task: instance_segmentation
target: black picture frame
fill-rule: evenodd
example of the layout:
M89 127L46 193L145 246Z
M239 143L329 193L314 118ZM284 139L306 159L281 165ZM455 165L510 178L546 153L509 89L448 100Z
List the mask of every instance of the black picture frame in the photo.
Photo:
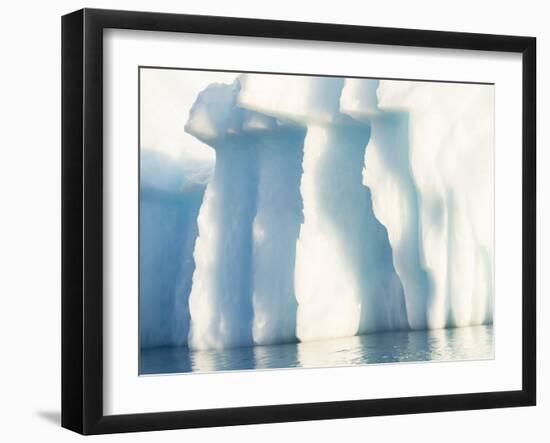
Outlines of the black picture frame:
M371 27L142 12L83 9L64 16L62 20L62 426L83 434L94 434L293 421L524 406L536 405L536 38L526 37ZM120 415L103 415L103 402L103 196L103 30L108 28L307 40L506 52L522 54L522 186L522 390L510 391L327 402Z

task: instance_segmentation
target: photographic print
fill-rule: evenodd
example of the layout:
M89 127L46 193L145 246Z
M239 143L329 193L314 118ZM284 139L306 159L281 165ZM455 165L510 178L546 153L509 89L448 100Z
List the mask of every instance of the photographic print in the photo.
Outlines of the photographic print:
M139 67L139 366L141 375L177 373L329 367L390 363L478 360L494 358L494 85L399 79L359 78L273 73L258 73Z

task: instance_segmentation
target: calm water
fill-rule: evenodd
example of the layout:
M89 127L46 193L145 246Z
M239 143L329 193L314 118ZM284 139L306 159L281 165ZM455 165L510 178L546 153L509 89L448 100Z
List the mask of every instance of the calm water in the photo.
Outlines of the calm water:
M259 369L272 369L306 367L328 367L384 363L430 361L493 359L493 326L476 326L463 328L426 331L408 331L390 332L312 342L204 351L189 351L187 347L173 347L146 349L141 351L141 374L158 374L190 372L202 372Z

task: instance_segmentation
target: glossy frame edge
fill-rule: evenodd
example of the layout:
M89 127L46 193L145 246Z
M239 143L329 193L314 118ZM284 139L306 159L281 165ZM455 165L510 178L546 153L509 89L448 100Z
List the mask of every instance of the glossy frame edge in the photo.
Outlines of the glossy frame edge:
M536 405L536 38L525 37L281 21L141 12L83 9L62 17L62 337L62 426L82 434L97 434L343 418L526 406ZM102 173L103 103L103 31L110 28L292 39L497 51L521 53L523 69L522 92L522 182L522 240L522 390L511 391L296 404L104 416L103 411L102 283L103 251L103 177Z

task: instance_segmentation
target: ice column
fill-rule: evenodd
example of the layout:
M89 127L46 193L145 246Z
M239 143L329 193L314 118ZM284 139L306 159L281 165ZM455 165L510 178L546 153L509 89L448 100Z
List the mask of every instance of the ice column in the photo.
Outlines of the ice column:
M189 302L191 314L190 346L195 349L223 348L249 345L296 341L296 299L294 291L294 275L296 243L302 218L302 203L299 189L305 128L245 109L235 104L240 85L237 80L233 85L211 85L198 96L185 130L216 149L216 164L213 179L208 185L199 217L199 235L194 255L197 265L193 278L193 286Z
M252 225L256 210L257 171L258 167L255 146L239 132L243 111L234 106L239 87L237 82L231 85L213 84L200 93L191 110L185 130L215 149L216 161L213 179L208 183L198 218L199 235L197 239L194 254L196 265L189 302L191 321L189 344L192 349L225 348L252 344L251 322L252 318L251 285L252 247Z

